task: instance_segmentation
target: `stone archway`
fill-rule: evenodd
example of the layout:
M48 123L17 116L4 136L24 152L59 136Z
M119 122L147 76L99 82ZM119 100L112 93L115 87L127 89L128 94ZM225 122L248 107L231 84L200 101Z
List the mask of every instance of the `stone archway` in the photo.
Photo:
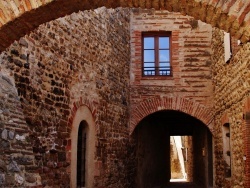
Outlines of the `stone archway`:
M96 0L90 1L68 0L69 1L59 0L46 0L42 1L26 0L22 0L18 1L4 1L0 3L1 10L0 13L0 51L5 50L13 41L18 39L33 30L41 24L77 11L93 9L103 6L110 8L123 7L130 7L153 8L157 10L165 10L179 12L192 16L195 18L229 32L234 36L244 42L248 42L250 39L250 33L249 24L250 18L249 14L250 8L250 2L244 1L229 1L219 0L207 2L206 0L197 1L193 0L188 1L178 0L156 0L152 1L140 0L129 1L123 0L118 0L100 1Z
M130 115L131 113L130 124L130 131L129 129L130 134L132 134L135 128L139 123L142 119L151 114L160 110L174 110L183 112L192 116L201 121L206 125L207 125L212 134L213 134L213 115L212 110L200 104L189 99L178 97L161 97L157 96L159 97L155 97L147 99L146 99L141 102L131 110Z

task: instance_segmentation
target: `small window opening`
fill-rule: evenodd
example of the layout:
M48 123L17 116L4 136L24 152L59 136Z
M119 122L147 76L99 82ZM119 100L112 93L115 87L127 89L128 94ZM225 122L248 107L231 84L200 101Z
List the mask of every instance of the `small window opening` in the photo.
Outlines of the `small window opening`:
M224 170L225 178L230 178L231 176L231 155L230 138L230 125L229 123L225 123L223 126L223 149L224 165Z
M86 121L82 121L79 126L78 134L77 151L77 188L82 188L86 186L86 148L87 135L86 128L87 130L87 125Z
M225 62L228 64L229 63L232 56L232 51L231 42L231 38L230 33L228 33L224 32L224 44L225 58Z

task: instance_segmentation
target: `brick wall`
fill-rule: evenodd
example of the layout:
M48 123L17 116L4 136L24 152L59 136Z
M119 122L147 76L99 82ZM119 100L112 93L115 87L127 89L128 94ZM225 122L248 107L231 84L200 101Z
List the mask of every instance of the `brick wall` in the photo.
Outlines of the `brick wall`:
M210 57L211 53L211 47L212 27L199 21L194 20L192 17L184 16L179 13L171 13L167 11L159 11L138 9L134 9L131 16L131 55L130 76L131 92L130 90L131 110L130 132L132 132L137 123L144 117L156 111L166 109L181 110L202 120L207 126L211 121L212 112L211 108L213 104L213 86L211 76L211 61ZM144 31L172 31L172 57L173 77L164 77L156 79L152 77L142 77L142 65L141 32ZM199 110L195 107L200 106ZM209 128L212 132L212 127Z
M36 178L36 183L43 186L62 187L69 187L70 181L70 157L71 142L70 137L72 120L78 107L86 104L92 111L96 126L96 149L95 160L99 170L95 177L95 187L128 187L126 162L128 134L128 91L130 47L129 42L129 11L125 9L111 9L101 8L96 10L76 13L44 24L25 37L14 43L1 56L1 67L5 68L13 82L13 88L17 93L7 96L6 100L10 101L11 107L1 106L1 115L5 109L19 107L10 112L10 117L1 123L1 133L11 130L15 131L15 127L6 122L17 118L19 123L21 135L26 134L32 143L23 143L20 153L26 153L32 156L32 164L38 168L33 170L41 175L41 183ZM7 180L6 175L11 170L7 170L2 185L9 186L11 182ZM24 168L19 174L24 178L20 185L24 185L28 180L23 176ZM11 152L5 154L0 157L10 157ZM26 169L30 166L30 162L24 165ZM21 163L17 160L17 166L21 167ZM3 143L8 147L7 142L3 139ZM16 111L20 111L20 117Z

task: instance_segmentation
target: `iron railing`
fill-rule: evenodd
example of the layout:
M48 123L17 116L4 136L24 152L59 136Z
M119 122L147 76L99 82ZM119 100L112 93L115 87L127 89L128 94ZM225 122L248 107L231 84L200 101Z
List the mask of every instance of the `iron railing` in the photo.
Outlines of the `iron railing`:
M170 66L162 66L160 67L143 67L142 74L143 72L143 76L171 76L172 74L172 67Z

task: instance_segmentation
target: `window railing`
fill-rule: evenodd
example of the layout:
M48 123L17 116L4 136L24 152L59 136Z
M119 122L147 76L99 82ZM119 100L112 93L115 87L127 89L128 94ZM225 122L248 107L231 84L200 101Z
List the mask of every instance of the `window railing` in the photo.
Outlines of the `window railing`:
M143 67L143 76L171 76L172 74L172 67L170 66L162 66L160 67Z

